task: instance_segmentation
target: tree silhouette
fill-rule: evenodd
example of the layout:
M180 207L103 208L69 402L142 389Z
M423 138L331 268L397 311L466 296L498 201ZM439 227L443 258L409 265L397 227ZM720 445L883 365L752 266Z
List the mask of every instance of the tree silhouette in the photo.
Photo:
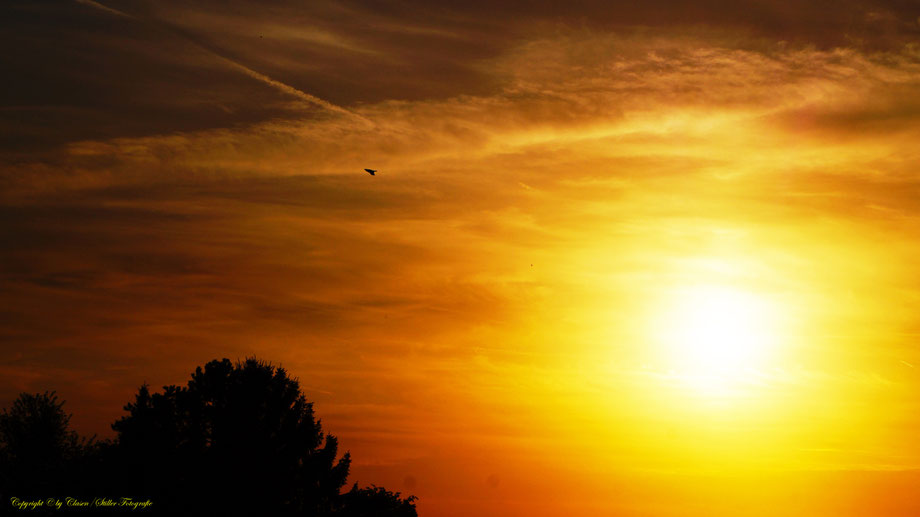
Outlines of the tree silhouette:
M307 402L296 380L290 378L284 370L251 358L235 365L226 359L212 361L196 370L186 387L165 386L162 393L151 393L146 385L141 387L133 402L124 407L129 414L112 425L118 436L116 452L120 477L114 481L125 493L137 497L150 497L163 514L245 515L354 516L367 515L401 517L415 516L414 497L405 499L381 489L357 489L341 494L350 466L349 453L338 458L338 442L334 436L324 434L320 422L314 418L312 403ZM379 511L367 512L376 503Z
M58 401L55 391L37 394L21 393L9 409L0 413L0 485L4 490L4 495L15 493L24 496L35 494L41 495L53 493L65 486L76 491L79 478L79 467L84 465L94 449L93 439L85 440L78 437L77 433L69 429L70 416L63 409L63 401Z

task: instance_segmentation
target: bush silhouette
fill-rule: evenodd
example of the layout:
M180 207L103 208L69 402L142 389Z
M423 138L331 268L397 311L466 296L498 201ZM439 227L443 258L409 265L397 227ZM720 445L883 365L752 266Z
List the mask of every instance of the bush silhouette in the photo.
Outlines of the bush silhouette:
M355 484L351 490L342 496L342 507L347 517L376 517L380 516L395 517L416 517L417 515L414 503L416 496L410 496L404 499L400 498L400 493L387 491L382 487L373 486L361 489Z

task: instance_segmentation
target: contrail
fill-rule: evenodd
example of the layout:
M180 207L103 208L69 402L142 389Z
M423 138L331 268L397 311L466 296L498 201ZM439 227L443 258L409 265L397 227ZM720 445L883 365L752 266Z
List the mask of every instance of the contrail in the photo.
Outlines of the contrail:
M131 18L136 19L135 17L114 9L108 7L92 0L74 0L78 3L94 7L105 11L111 14L118 16Z
M911 368L915 368L915 366L907 361L901 360L900 362L905 365Z
M229 58L210 51L214 55L229 65L234 67L250 77L254 78L279 90L332 111L359 118L365 121L370 122L363 117L334 104L315 96L302 91L296 88L271 78Z
M305 92L252 69L224 55L213 48L181 30L162 22L145 20L121 11L111 8L93 0L74 0L78 3L96 8L110 14L131 19L147 25L159 24L164 29L182 38L248 76L274 88L277 90L333 112L341 114L360 121L369 126L375 125L372 121L358 114L318 97Z

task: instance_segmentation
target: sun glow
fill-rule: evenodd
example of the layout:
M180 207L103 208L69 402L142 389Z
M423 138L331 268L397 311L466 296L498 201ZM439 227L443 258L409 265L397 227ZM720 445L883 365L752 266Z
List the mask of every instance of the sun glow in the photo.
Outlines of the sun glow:
M657 333L669 360L669 368L682 380L707 394L728 395L738 392L743 386L758 382L770 360L777 341L775 309L767 298L733 287L702 285L676 290L658 322Z

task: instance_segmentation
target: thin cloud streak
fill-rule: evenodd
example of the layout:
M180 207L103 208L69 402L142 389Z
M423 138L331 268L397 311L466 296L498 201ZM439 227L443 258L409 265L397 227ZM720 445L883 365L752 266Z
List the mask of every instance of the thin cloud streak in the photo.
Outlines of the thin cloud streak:
M342 107L310 94L254 70L222 54L210 46L204 44L197 39L159 20L142 19L106 6L93 0L75 0L76 2L96 8L111 14L131 19L147 25L163 29L184 38L198 47L208 52L220 60L250 77L292 96L296 97L308 103L322 108L331 112L343 115L373 127L373 122Z

